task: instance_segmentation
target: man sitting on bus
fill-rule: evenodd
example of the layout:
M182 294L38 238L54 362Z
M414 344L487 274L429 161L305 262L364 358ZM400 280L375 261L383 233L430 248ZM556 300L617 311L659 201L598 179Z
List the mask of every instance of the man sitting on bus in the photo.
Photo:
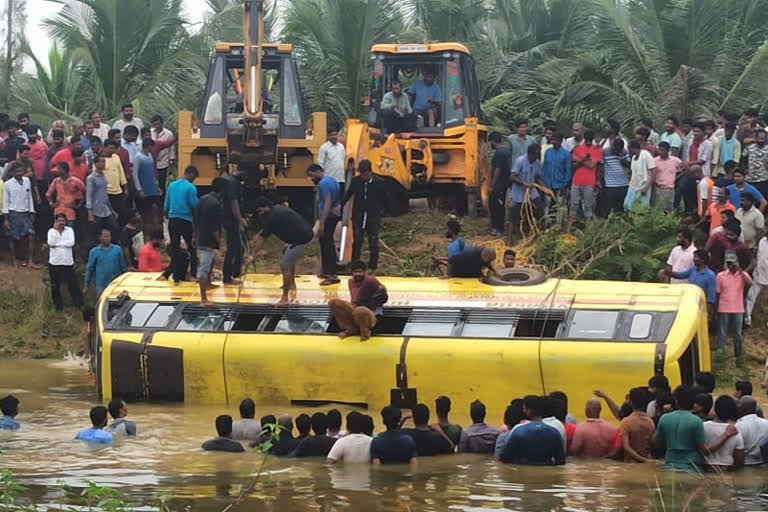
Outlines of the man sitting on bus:
M396 80L392 83L392 89L384 95L381 104L381 112L383 117L384 127L388 133L400 133L404 131L412 131L414 127L414 119L413 110L408 96L402 93L402 87L400 82Z
M372 328L376 325L377 319L376 311L380 309L386 301L383 285L373 276L367 273L366 265L362 262L356 261L351 264L352 277L348 282L351 303L337 298L329 300L329 308L335 319L340 329L339 337L343 338L360 334L360 340L365 341L370 338Z
M427 127L435 127L438 119L440 105L442 102L442 95L440 87L435 82L435 72L432 70L424 70L423 79L418 81L413 84L408 94L412 97L413 110L424 119Z

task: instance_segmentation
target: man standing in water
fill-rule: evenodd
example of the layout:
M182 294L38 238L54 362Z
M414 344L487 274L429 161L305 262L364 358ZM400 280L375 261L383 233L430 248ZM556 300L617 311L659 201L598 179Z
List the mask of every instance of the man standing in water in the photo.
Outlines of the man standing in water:
M137 428L135 423L129 420L125 419L128 414L126 402L120 399L114 399L108 403L108 411L114 420L105 430L115 436L137 436Z
M2 412L2 417L0 417L0 431L5 430L19 430L20 426L19 422L14 418L18 415L19 407L19 400L11 394L0 399L0 412Z
M107 424L107 408L100 406L96 406L90 410L90 418L92 423L92 427L80 431L75 438L77 440L95 444L113 444L113 435L103 429Z
M202 445L202 449L206 451L217 451L237 453L244 452L245 450L242 444L231 439L233 421L231 415L221 415L216 418L215 423L218 437L207 441Z

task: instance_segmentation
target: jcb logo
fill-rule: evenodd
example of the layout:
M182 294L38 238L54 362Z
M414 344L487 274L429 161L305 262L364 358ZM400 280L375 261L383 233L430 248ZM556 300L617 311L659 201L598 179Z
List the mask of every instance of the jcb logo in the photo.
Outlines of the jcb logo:
M395 172L395 163L393 159L387 158L382 158L381 160L380 169L381 173L391 176L394 176Z

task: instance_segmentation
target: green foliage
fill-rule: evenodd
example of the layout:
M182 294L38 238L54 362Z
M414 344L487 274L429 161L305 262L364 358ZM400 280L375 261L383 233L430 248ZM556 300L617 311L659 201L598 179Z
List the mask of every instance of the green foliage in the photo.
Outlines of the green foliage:
M551 228L544 232L538 241L534 258L536 264L543 266L550 275L563 278L632 281L653 281L674 244L679 225L679 217L651 207L627 214L612 214L606 219L596 219L589 223L581 233L577 234L575 241L564 236L558 227Z

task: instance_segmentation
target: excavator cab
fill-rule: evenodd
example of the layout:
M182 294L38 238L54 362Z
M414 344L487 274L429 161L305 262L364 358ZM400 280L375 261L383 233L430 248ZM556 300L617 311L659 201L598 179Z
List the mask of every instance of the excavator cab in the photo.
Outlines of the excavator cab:
M306 177L306 168L317 159L320 147L326 140L326 113L317 111L309 117L305 115L298 72L291 44L264 42L264 19L266 6L264 0L243 0L243 40L239 42L218 42L211 57L207 81L199 112L181 111L178 115L178 166L181 171L191 164L199 170L199 176L195 183L203 193L216 177L239 169L247 171L245 209L257 196L266 193L276 201L286 201L302 212L311 210L314 186Z
M474 61L466 47L458 43L431 43L427 44L376 44L371 49L372 77L370 95L363 99L364 119L349 119L346 126L348 168L356 168L360 160L371 160L373 173L390 181L389 213L397 215L407 211L409 197L424 197L449 201L460 215L475 215L480 202L487 205L488 157L486 145L487 129L481 122L480 95ZM398 112L393 114L391 92L397 82L403 95L398 96ZM405 115L402 96L407 97L412 113Z
M400 46L398 53L376 52L372 53L373 69L370 97L365 99L364 106L369 112L369 124L385 133L392 131L387 125L381 106L385 94L392 91L394 82L399 82L402 93L407 96L414 111L414 123L409 133L424 134L442 134L445 129L463 125L466 118L480 118L479 93L473 58L469 55L457 50L434 53L423 53L426 49L426 45L410 45L410 47ZM438 92L439 97L435 99L435 120L431 123L425 119L417 107L416 89L431 80L434 84L433 90Z

